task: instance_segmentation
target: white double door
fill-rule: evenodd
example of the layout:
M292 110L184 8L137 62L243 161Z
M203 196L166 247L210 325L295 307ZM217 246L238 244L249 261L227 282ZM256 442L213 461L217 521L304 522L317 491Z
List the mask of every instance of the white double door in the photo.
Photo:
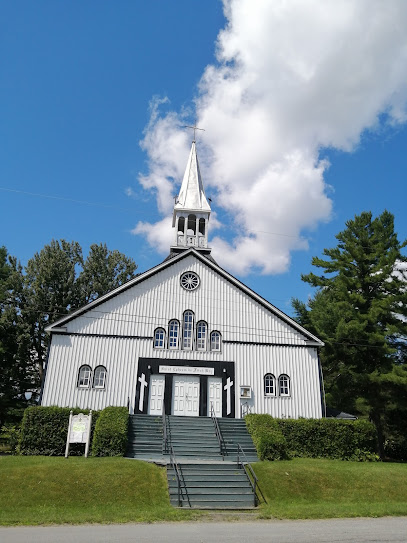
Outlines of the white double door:
M161 415L162 413L164 399L165 381L165 375L152 375L150 379L149 403L148 406L148 414L153 415Z
M172 414L179 416L199 416L200 392L200 378L195 376L182 376L174 375L173 379Z

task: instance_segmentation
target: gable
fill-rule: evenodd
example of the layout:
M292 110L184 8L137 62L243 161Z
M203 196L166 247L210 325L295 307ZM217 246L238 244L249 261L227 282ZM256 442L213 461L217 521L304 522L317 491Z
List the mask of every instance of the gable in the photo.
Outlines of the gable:
M184 310L193 310L195 317L195 321L204 320L208 325L209 330L219 330L224 341L254 343L289 344L309 344L322 345L322 343L292 320L215 264L200 255L195 250L190 250L152 269L112 292L51 326L46 330L51 332L63 329L68 333L81 333L152 338L154 331L157 327L167 328L169 320L176 319L182 322ZM200 278L200 285L194 292L187 291L180 285L180 276L187 271L194 271Z

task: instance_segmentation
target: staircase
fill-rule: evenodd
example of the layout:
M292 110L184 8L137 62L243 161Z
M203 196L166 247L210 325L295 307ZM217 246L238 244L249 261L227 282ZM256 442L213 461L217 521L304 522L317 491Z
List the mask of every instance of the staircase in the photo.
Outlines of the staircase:
M233 461L237 461L237 445L239 444L243 449L246 456L246 460L249 462L259 462L257 452L251 437L247 429L246 424L244 419L219 418L218 421L219 425L226 447L226 454L225 459Z
M126 456L143 460L159 462L167 464L167 476L171 504L175 506L208 509L252 509L255 505L255 496L248 477L242 467L237 465L237 449L238 443L244 449L245 457L240 454L240 460L244 462L258 462L257 454L244 420L221 418L217 420L224 440L226 455L222 456L213 421L210 417L179 417L169 415L165 417L168 442L168 451L163 455L163 420L161 416L131 415L129 422L128 446ZM178 478L180 482L180 500L178 496ZM171 449L173 456L169 455Z
M167 465L167 473L170 499L170 503L176 507L186 507L204 509L252 509L255 505L253 490L243 469L239 469L235 463L222 462L218 463L188 463L180 462L179 468L183 480L181 484L181 500L178 502L178 484L175 472L171 465Z
M190 459L215 460L222 460L219 444L215 433L213 421L210 417L182 417L169 415L167 418L167 429L169 441L172 445L178 462L186 462Z
M129 420L128 441L126 455L127 457L136 458L144 460L158 460L163 458L162 451L163 442L162 423L161 417L146 415L130 415Z

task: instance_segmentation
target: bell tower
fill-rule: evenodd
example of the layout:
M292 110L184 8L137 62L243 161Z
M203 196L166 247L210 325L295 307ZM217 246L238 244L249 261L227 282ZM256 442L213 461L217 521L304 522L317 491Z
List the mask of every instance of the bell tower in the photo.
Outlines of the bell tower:
M180 191L175 200L172 225L175 230L175 242L171 249L171 253L178 253L183 251L192 247L208 255L211 250L208 246L208 226L211 209L205 195L196 150L196 143L194 139L192 144Z

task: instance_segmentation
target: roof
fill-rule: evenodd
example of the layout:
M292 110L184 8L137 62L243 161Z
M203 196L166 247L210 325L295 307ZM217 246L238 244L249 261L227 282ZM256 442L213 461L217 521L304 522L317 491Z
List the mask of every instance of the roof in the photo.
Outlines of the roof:
M203 186L196 149L195 141L193 141L182 183L181 188L174 207L174 218L176 211L184 210L189 211L199 211L210 212L211 210L210 206L206 198Z
M310 345L317 347L323 346L324 343L305 329L295 321L252 290L240 281L220 267L214 260L209 258L193 248L191 248L169 258L167 257L162 263L139 275L105 295L99 297L99 298L53 323L44 330L47 332L52 332L74 319L112 298L140 283L159 272L173 265L183 259L191 255L210 267L218 274L255 300L266 309L294 328L308 339Z

